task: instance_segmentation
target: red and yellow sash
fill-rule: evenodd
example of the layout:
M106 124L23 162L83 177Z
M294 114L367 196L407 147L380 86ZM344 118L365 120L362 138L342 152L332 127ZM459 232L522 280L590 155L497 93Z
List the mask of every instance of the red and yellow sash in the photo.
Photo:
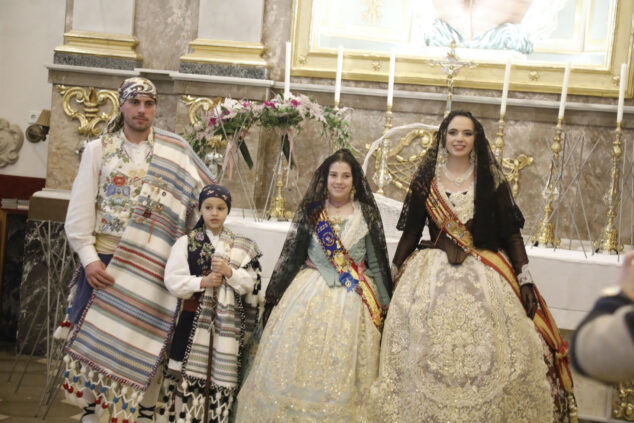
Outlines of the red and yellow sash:
M472 235L468 229L463 225L443 199L434 180L431 185L431 189L426 202L426 209L430 217L440 230L440 234L444 232L467 252L497 272L508 282L520 301L520 286L510 263L501 253L483 249L479 249L474 246ZM568 344L563 340L554 320L544 300L540 294L536 286L534 288L539 306L533 320L536 327L550 348L554 351L556 368L559 379L566 392L572 392L572 379L568 365Z
M360 295L368 310L372 320L377 328L381 328L383 319L382 308L368 282L358 266L350 256L335 232L332 228L325 210L322 210L319 219L315 228L315 232L325 254L328 259L339 274L339 282L350 291L354 290Z

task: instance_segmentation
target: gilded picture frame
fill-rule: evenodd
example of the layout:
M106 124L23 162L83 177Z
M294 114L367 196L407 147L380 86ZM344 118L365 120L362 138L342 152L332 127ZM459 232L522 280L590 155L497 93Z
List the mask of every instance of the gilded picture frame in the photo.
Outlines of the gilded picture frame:
M611 35L605 53L604 63L597 64L573 63L568 90L569 94L609 97L618 97L621 63L628 63L628 84L625 96L631 98L634 90L632 82L633 71L632 64L634 0L608 0L615 2L610 9L611 19L608 29ZM332 46L321 47L311 39L319 24L314 17L314 6L319 0L293 0L291 29L292 53L291 75L335 79L337 48ZM516 61L514 58L509 90L530 92L557 93L561 91L565 62ZM342 78L348 80L388 82L389 50L375 51L346 48L344 56ZM395 77L395 83L446 86L446 74L431 62L442 58L417 54L397 54ZM455 80L454 87L501 90L504 77L505 60L497 60L490 58L479 59L467 58L478 66L463 69ZM392 3L374 0L363 0L364 4L392 5ZM574 0L580 5L583 0ZM584 0L594 2L599 0Z

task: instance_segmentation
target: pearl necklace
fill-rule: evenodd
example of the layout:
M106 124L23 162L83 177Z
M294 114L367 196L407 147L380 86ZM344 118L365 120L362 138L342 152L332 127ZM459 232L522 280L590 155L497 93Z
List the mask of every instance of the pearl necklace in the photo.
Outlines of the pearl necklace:
M473 162L469 167L467 171L461 176L454 176L447 168L446 163L443 163L442 166L443 173L446 178L457 186L459 187L463 185L467 179L469 179L473 173L474 169Z

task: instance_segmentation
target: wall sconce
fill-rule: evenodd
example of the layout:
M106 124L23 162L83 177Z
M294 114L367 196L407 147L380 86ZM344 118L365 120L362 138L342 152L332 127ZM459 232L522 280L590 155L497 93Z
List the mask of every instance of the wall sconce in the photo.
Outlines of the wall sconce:
M49 131L50 123L50 110L45 109L41 111L41 112L38 118L35 123L27 127L25 134L28 141L35 143L46 140L47 135Z

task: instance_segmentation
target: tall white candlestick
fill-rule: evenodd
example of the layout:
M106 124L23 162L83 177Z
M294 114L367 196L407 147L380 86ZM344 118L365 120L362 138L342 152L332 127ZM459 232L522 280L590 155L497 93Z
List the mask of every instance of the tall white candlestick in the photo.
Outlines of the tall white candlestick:
M625 90L627 83L627 66L624 62L621 66L620 80L619 93L618 105L617 114L617 122L622 122L623 114L624 102Z
M284 97L286 98L290 97L290 85L291 51L291 42L287 40L286 45L285 67L284 90Z
M561 95L559 111L558 115L558 119L563 119L564 115L567 93L569 81L571 67L571 63L567 61L565 68L564 78L563 83Z
M505 70L503 88L501 104L500 112L500 116L505 115L510 79L511 63L511 59L510 56L507 60Z
M388 88L387 97L387 107L391 107L393 103L394 82L395 74L395 51L393 48L390 55L389 70Z
M335 95L334 100L337 105L340 101L341 81L342 74L343 58L343 50L344 52L343 46L339 46L338 52L337 63L336 77L335 86Z

